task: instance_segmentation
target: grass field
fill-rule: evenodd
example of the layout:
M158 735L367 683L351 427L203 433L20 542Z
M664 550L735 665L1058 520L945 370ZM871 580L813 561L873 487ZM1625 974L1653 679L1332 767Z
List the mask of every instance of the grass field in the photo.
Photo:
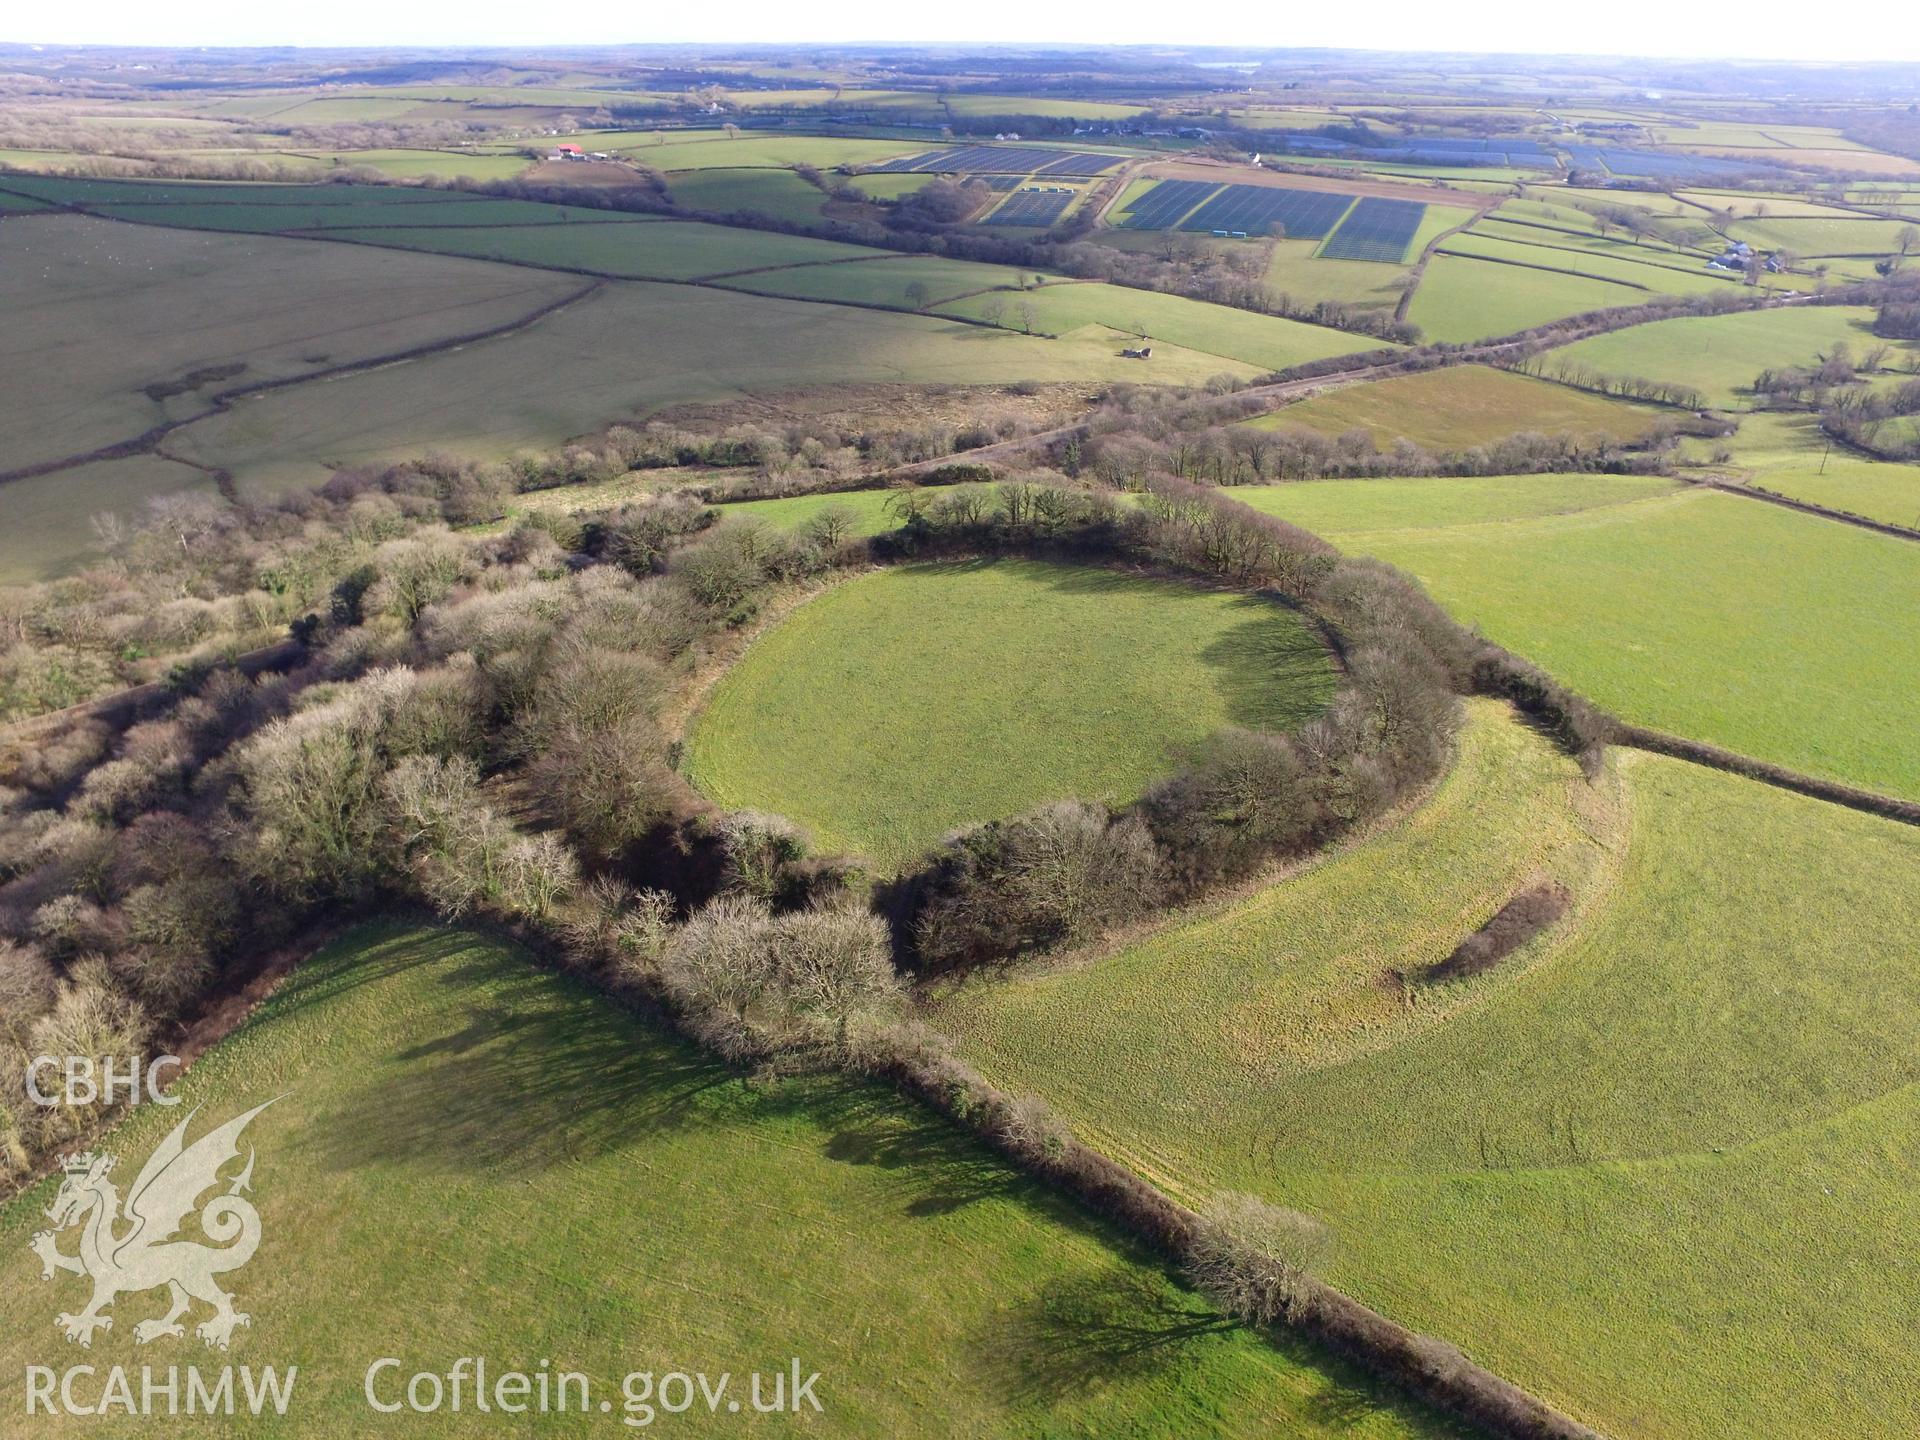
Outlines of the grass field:
M1920 724L1920 632L1911 623L1920 599L1920 546L1734 496L1694 489L1565 514L1541 514L1526 500L1518 518L1463 522L1444 499L1449 481L1400 482L1407 507L1398 521L1385 512L1393 495L1378 482L1329 481L1272 488L1273 509L1353 551L1375 554L1414 573L1454 616L1549 669L1596 702L1628 718L1810 773L1920 799L1920 758L1910 740ZM1367 507L1342 526L1338 512L1348 504Z
M1400 437L1433 449L1460 450L1525 431L1627 440L1644 435L1660 417L1652 410L1508 372L1480 366L1453 366L1331 390L1245 423L1261 429L1307 428L1333 437L1354 429L1366 430L1383 449Z
M1639 304L1646 292L1605 281L1443 254L1431 259L1406 317L1419 326L1427 340L1458 343L1507 334L1590 310Z
M948 830L1065 797L1127 801L1176 764L1178 751L1228 724L1285 729L1316 712L1332 692L1332 671L1318 642L1294 613L1258 600L1081 568L1010 561L900 567L851 581L803 606L760 637L716 687L688 737L686 770L697 785L725 806L774 810L807 826L824 848L856 848L893 867L927 850Z
M851 533L862 536L871 536L897 527L899 521L888 508L896 492L888 490L865 490L729 503L719 507L725 519L747 519L783 530L797 529L825 510L844 511L852 517Z
M9 469L92 451L204 404L197 389L161 401L148 397L145 386L183 382L197 371L244 366L204 386L215 388L295 375L506 323L565 293L574 281L521 269L299 241L127 226L81 217L56 217L0 226L0 306L8 317L0 341L0 467Z
M910 308L917 302L908 292L918 285L924 293L918 299L929 307L986 290L1013 291L1034 272L938 257L910 255L889 256L883 253L851 263L815 264L747 274L719 282L728 287L795 297ZM1022 296L1006 294L1009 315Z
M1736 1433L1797 1440L1910 1434L1920 1422L1920 1395L1904 1357L1920 1339L1912 1296L1920 1068L1910 1042L1914 1000L1904 972L1920 885L1920 840L1911 829L1656 756L1619 756L1613 779L1592 790L1538 740L1482 709L1453 776L1415 817L1245 901L1220 907L1081 968L976 986L946 1001L935 1017L995 1079L1051 1097L1086 1135L1187 1193L1242 1187L1320 1215L1338 1236L1333 1279L1612 1433L1714 1440ZM1580 904L1569 921L1488 976L1407 999L1382 976L1433 961L1517 887L1548 872L1571 878Z
M1170 295L1095 282L1054 285L1016 297L977 297L941 308L978 317L995 299L1007 302L1000 324L1017 327L1023 323L1018 308L1023 302L1034 307L1036 329L1062 335L1093 324L1131 336L1147 335L1151 339L1272 371L1312 360L1378 347L1380 342L1317 326ZM1135 367L1136 378L1144 382L1159 379L1157 359Z
M1805 306L1722 315L1665 320L1587 339L1551 352L1552 356L1608 374L1630 375L1691 385L1703 392L1709 404L1729 408L1742 403L1744 394L1762 369L1814 364L1841 343L1850 347L1856 358L1875 341L1870 329L1873 312L1865 307Z
M693 209L722 214L745 210L801 222L818 222L826 194L790 171L758 169L705 169L673 176L669 191L675 202Z
M397 179L416 179L429 176L483 180L512 179L527 169L530 162L524 155L487 153L471 150L374 149L308 153L330 167L366 167Z
M1449 239L1444 252L1567 271L1621 284L1638 286L1651 294L1681 295L1722 292L1740 283L1731 277L1706 270L1699 256L1642 248L1638 257L1624 252L1628 249L1597 237L1588 238L1514 226L1495 228L1500 222L1482 222L1486 226Z
M700 169L783 168L805 163L825 170L840 165L874 164L932 148L932 142L787 135L748 131L731 140L716 131L665 132L606 135L593 132L571 138L589 150L614 152L666 173Z
M642 279L686 280L748 270L872 256L887 253L826 240L688 221L661 221L647 224L597 223L486 229L421 228L343 229L333 232L340 238L402 248Z
M151 454L132 457L83 465L55 473L0 484L0 510L7 522L0 526L0 585L31 583L75 572L103 557L89 517L108 511L130 518L143 515L150 498L184 492L217 494L213 476Z
M1853 218L1774 218L1740 221L1728 232L1759 247L1787 249L1804 258L1831 255L1882 255L1895 253L1901 232L1912 222L1890 219Z
M668 404L873 382L972 384L1139 379L1140 365L1121 358L1118 338L1104 332L1051 340L944 319L751 296L711 287L613 283L591 298L514 335L320 385L281 391L176 433L168 443L174 453L234 471L244 492L323 482L329 463L361 463L438 451L487 459L550 447L612 422L652 412ZM1255 370L1210 356L1156 348L1154 379L1196 385L1221 372L1250 376ZM379 256L382 252L339 246L344 253Z
M1676 492L1679 482L1660 477L1548 474L1519 476L1402 478L1299 482L1276 485L1235 487L1226 493L1263 513L1278 515L1319 534L1347 542L1379 532L1402 532L1413 535L1454 526L1468 526L1605 509Z
M1450 781L1412 820L1285 882L1080 968L964 990L936 1016L1001 1083L1040 1089L1093 1138L1189 1192L1241 1186L1323 1216L1339 1238L1333 1278L1403 1319L1428 1328L1610 1433L1716 1440L1733 1433L1813 1440L1844 1434L1894 1440L1920 1425L1920 1394L1902 1357L1920 1337L1910 1297L1920 1066L1908 1041L1915 996L1904 974L1912 909L1920 900L1920 847L1913 830L1655 756L1621 756L1617 782L1593 792L1533 738L1481 714ZM1584 909L1488 977L1404 1001L1379 975L1428 964L1521 882L1585 866Z
M541 1364L584 1372L616 1413L514 1422L514 1434L620 1433L620 1378L632 1370L732 1371L744 1399L747 1371L783 1369L799 1356L834 1434L897 1437L935 1415L968 1434L1198 1434L1402 1437L1453 1434L1427 1418L1384 1407L1350 1375L1228 1329L1121 1244L936 1121L875 1088L824 1079L751 1084L534 965L528 955L470 933L385 924L359 929L298 972L243 1030L202 1059L180 1087L203 1127L281 1094L250 1128L263 1239L257 1259L227 1282L254 1320L233 1339L232 1363L300 1367L288 1419L275 1423L168 1421L168 1432L337 1437L420 1433L420 1415L376 1416L361 1393L367 1363L382 1355L443 1373L455 1356L486 1355L492 1372ZM77 1363L52 1316L76 1305L77 1278L45 1285L27 1248L52 1185L0 1210L0 1398L19 1412L24 1365ZM130 1332L165 1296L127 1294L85 1358L91 1364L220 1365L196 1339L135 1347ZM149 1108L109 1138L130 1169L186 1111ZM476 1415L469 1406L424 1425L436 1435L499 1433L500 1414ZM103 1434L151 1434L151 1420L94 1420Z
M1829 444L1815 417L1809 414L1763 412L1746 417L1731 443L1734 471L1754 484L1809 502L1920 530L1920 465L1874 462Z

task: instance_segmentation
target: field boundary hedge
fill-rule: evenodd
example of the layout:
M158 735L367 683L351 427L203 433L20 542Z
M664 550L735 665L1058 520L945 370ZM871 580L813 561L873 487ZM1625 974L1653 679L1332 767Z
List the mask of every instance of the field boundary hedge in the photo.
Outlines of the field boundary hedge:
M1920 541L1919 530L1824 506L1760 487L1715 477L1698 479L1688 479L1686 483L1764 502L1909 541Z
M1684 760L1867 813L1920 827L1920 803L1823 779L1707 743L1621 721L1608 737L1616 744Z

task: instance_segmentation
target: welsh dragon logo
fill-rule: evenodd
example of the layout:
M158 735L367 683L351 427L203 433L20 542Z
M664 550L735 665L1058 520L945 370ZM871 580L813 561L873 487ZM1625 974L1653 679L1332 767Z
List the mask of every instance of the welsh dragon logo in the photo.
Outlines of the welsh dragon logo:
M118 1188L110 1180L116 1158L88 1151L64 1159L65 1178L47 1214L54 1227L37 1233L29 1246L43 1261L43 1279L53 1280L60 1271L84 1275L94 1283L91 1300L79 1314L61 1313L55 1323L68 1339L89 1347L95 1330L111 1330L114 1319L104 1312L120 1294L167 1288L171 1305L163 1317L139 1321L133 1332L138 1343L185 1334L180 1319L195 1299L213 1308L213 1315L196 1325L196 1334L210 1345L225 1351L235 1328L251 1323L214 1278L244 1266L256 1251L260 1236L259 1214L242 1193L250 1189L254 1156L250 1146L245 1166L199 1210L200 1229L215 1245L174 1238L204 1192L220 1182L220 1170L239 1155L239 1135L272 1100L206 1133L190 1145L184 1142L191 1111L154 1150L129 1188L123 1216ZM77 1255L60 1252L58 1233L77 1226L82 1228Z

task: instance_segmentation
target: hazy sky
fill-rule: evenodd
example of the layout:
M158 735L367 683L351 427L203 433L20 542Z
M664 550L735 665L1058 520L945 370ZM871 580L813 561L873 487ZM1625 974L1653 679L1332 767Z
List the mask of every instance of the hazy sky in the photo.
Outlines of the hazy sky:
M1677 0L1612 0L1598 5L1476 0L1447 4L1426 0L1371 0L1348 4L1169 5L1130 0L977 1L938 8L909 0L738 1L722 4L641 5L591 0L550 7L429 0L336 0L304 5L272 5L253 0L96 0L79 6L18 4L0 19L0 41L157 45L550 45L559 43L897 40L1147 43L1174 42L1254 46L1334 46L1399 49L1920 61L1920 23L1911 0L1850 0L1839 22L1818 7L1778 0L1746 0L1733 6Z

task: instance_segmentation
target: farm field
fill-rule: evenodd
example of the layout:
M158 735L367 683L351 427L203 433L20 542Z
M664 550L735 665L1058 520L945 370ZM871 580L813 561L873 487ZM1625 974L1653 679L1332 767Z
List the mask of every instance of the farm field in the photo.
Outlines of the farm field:
M1377 532L1417 535L1456 526L1472 526L1608 509L1678 492L1681 482L1657 476L1543 474L1539 475L1395 478L1295 482L1263 486L1237 486L1229 492L1238 501L1350 546L1360 546Z
M1666 320L1584 340L1549 352L1549 357L1611 375L1629 375L1698 387L1710 406L1736 408L1761 370L1815 364L1839 345L1847 345L1856 356L1875 342L1871 332L1872 311L1863 307L1808 306ZM1913 346L1895 345L1896 352L1913 353Z
M1636 304L1646 292L1596 279L1442 254L1431 259L1408 312L1408 319L1420 327L1426 340L1460 343L1512 333L1586 311Z
M1920 895L1920 847L1906 828L1658 757L1623 755L1606 785L1592 791L1530 736L1481 712L1453 774L1427 808L1298 877L1171 927L1093 965L962 990L939 1018L1001 1082L1038 1087L1089 1133L1184 1191L1243 1185L1323 1217L1339 1236L1338 1277L1388 1311L1456 1341L1610 1432L1716 1438L1735 1430L1807 1440L1841 1431L1891 1436L1913 1426L1920 1402L1896 1356L1914 1337L1902 1231L1914 1222L1912 1147L1884 1142L1912 1121L1915 1068L1903 1018L1881 1004L1905 951L1903 915ZM1556 851L1590 867L1582 909L1500 971L1403 1006L1376 978L1433 959ZM1737 851L1706 837L1740 833Z
M473 149L451 150L425 149L376 149L323 152L293 152L288 158L311 158L328 167L365 167L396 179L407 180L429 177L495 180L513 179L527 169L530 162L523 154L486 154Z
M1741 280L1707 269L1704 250L1676 251L1664 245L1656 248L1651 242L1637 246L1591 234L1566 233L1484 219L1470 231L1447 241L1447 250L1571 270L1622 283L1636 284L1656 293L1687 294L1730 292ZM1766 276L1770 288L1786 285L1785 277Z
M1135 337L1140 336L1269 371L1328 357L1381 347L1381 342L1321 327L1176 296L1093 282L1049 286L1012 298L1000 323L1021 326L1020 304L1032 305L1037 329L1064 336L1090 325ZM950 312L980 317L986 306L1009 297L978 296L939 307ZM1155 374L1138 374L1135 379L1163 378ZM1159 348L1149 366L1157 371Z
M1728 232L1757 246L1787 249L1802 257L1891 254L1897 251L1900 233L1912 222L1855 217L1843 218L1771 218L1740 221Z
M555 139L559 142L581 143L586 149L618 154L668 174L703 169L786 168L803 163L827 170L835 166L872 164L927 149L926 142L787 135L746 132L730 140L717 131L664 131L621 136L593 132Z
M823 191L790 171L755 169L701 169L674 175L668 191L677 204L711 213L725 214L736 211L752 211L799 222L817 222L827 198Z
M1538 230L1517 239L1505 234L1483 234L1476 230L1460 234L1447 241L1441 254L1473 257L1577 275L1634 287L1649 295L1730 292L1736 281L1704 269L1704 262L1695 257L1692 269L1669 263L1648 263L1616 253L1597 252L1593 247L1556 243L1554 237Z
M690 731L685 769L697 786L726 806L774 810L802 823L825 849L857 849L892 869L914 859L956 826L1013 814L1053 798L1129 800L1175 764L1177 752L1225 724L1284 730L1311 718L1332 694L1332 669L1320 643L1294 613L1259 600L1127 576L1102 569L1003 560L901 567L849 581L801 606L760 636L717 685Z
M303 374L506 324L566 294L575 282L523 269L295 240L229 236L62 216L0 226L0 299L10 320L0 339L0 442L9 470L93 451L204 407L206 391ZM32 356L58 353L58 364L32 363ZM148 386L179 390L155 399Z
M426 227L335 230L329 237L387 246L637 279L690 280L759 269L879 255L887 253L820 239L695 222L670 220L636 225L621 222L469 229Z
M184 429L168 439L171 453L232 471L243 493L263 493L324 481L330 465L392 460L433 450L485 460L556 446L569 438L682 401L715 401L751 393L877 381L984 385L1138 378L1139 364L1120 357L1117 338L1102 330L1052 340L943 319L739 294L716 288L622 282L510 336L321 385L286 389ZM1198 384L1221 372L1252 377L1256 367L1172 348L1155 354L1156 378ZM1339 335L1299 326L1308 336ZM380 253L340 246L343 253Z
M719 507L724 520L757 522L781 530L796 530L826 511L843 512L852 518L848 533L862 536L878 534L896 527L899 522L889 507L898 492L890 490L864 490L725 503Z
M254 1183L265 1239L240 1294L255 1320L233 1340L235 1363L298 1365L297 1434L335 1438L369 1433L361 1376L375 1353L404 1357L403 1375L459 1354L542 1357L583 1374L618 1407L624 1373L675 1368L771 1372L798 1354L836 1433L897 1437L932 1405L976 1433L1212 1428L1240 1415L1235 1434L1267 1434L1277 1415L1304 1436L1437 1437L1456 1433L1420 1415L1384 1408L1350 1375L1206 1323L1208 1311L1114 1239L943 1126L876 1087L825 1079L756 1086L570 983L539 971L526 953L467 931L382 924L359 928L301 969L245 1028L201 1060L181 1086L187 1104L223 1119L281 1093L247 1132L259 1147ZM47 1359L52 1294L27 1246L52 1182L0 1209L0 1349L12 1370ZM1097 1384L1077 1383L1061 1342L1093 1319L1161 1334L1152 1363L1096 1365ZM144 1154L186 1111L150 1108L112 1134L115 1150ZM139 1365L130 1319L96 1340L89 1360ZM488 1434L500 1417L438 1415L435 1434ZM150 1433L151 1420L97 1421L106 1434ZM449 1264L446 1224L458 1216L459 1261ZM743 1292L763 1297L751 1307L716 1302Z
M725 287L794 297L911 309L921 306L929 308L982 291L1003 291L1009 315L1002 317L1001 324L1018 324L1011 312L1020 297L1012 293L1031 280L1034 272L936 257L871 252L869 257L850 262L812 264L748 273L716 282Z
M1490 367L1463 364L1332 389L1245 423L1256 429L1308 428L1333 437L1354 429L1365 430L1382 449L1401 437L1433 450L1460 450L1525 431L1627 440L1645 435L1661 418L1662 412Z
M1920 798L1920 759L1908 741L1920 719L1920 693L1901 679L1920 663L1920 637L1908 621L1920 599L1920 549L1908 542L1717 492L1690 489L1584 513L1448 524L1427 531L1394 524L1369 507L1363 534L1331 522L1346 492L1365 497L1377 482L1330 481L1271 489L1277 513L1358 552L1371 553L1409 570L1460 620L1548 669L1604 707L1632 720L1823 777L1910 798Z
M1756 413L1745 418L1731 444L1734 474L1755 484L1807 502L1920 530L1920 465L1874 462L1829 445L1814 416L1794 413Z
M149 499L188 492L216 495L214 478L189 466L152 455L138 455L127 458L94 462L52 473L0 483L0 508L7 520L0 528L0 585L26 584L72 573L99 559L99 544L92 530L91 517L105 512L133 517L144 514Z

